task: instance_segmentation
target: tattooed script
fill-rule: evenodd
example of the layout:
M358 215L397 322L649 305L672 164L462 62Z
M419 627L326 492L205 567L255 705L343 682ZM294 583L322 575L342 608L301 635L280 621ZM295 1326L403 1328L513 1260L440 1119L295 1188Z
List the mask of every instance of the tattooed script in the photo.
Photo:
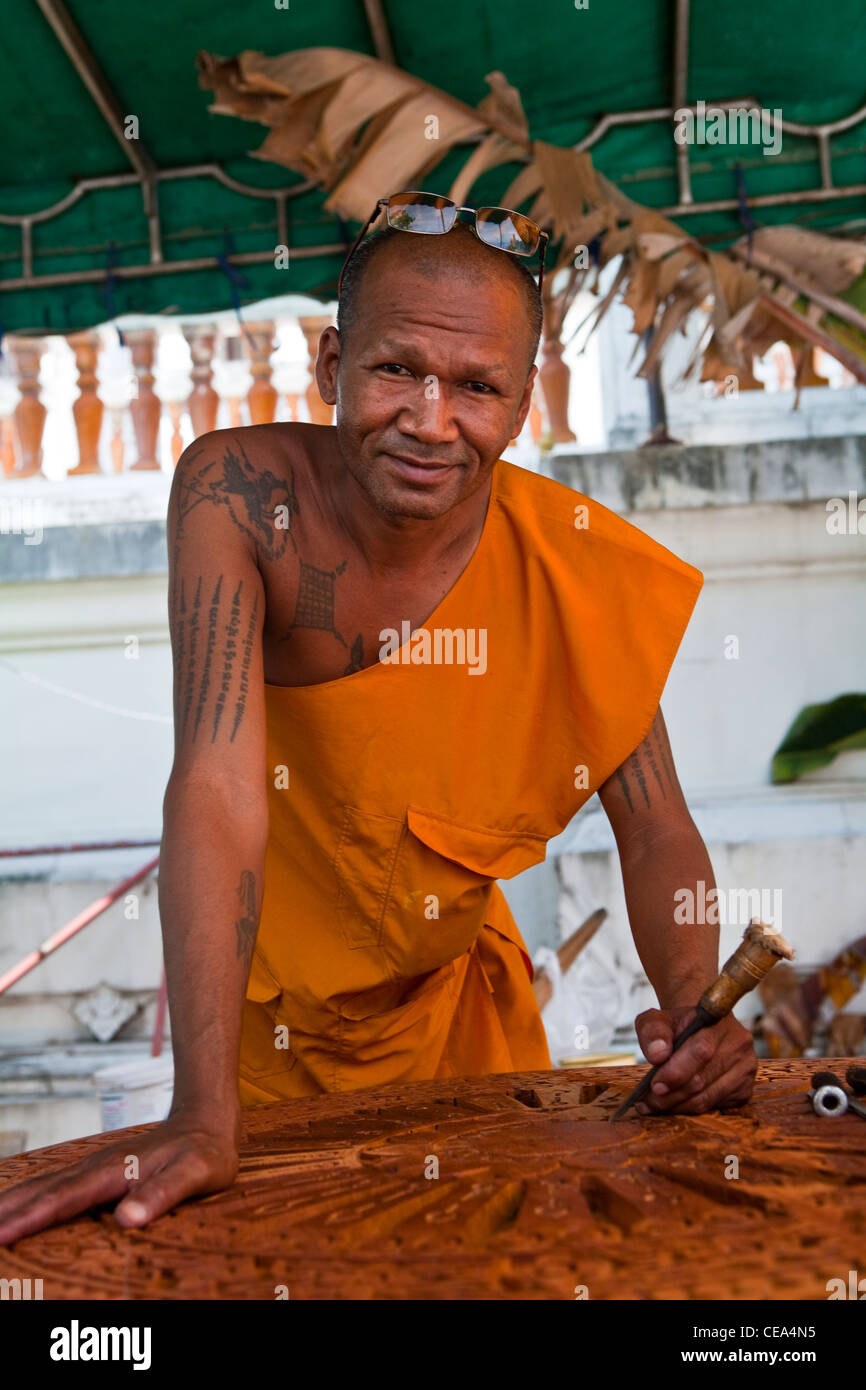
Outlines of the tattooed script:
M249 675L259 607L259 593L255 595L250 615L241 633L241 610L243 581L239 581L231 597L222 595L223 579L220 575L209 601L202 593L202 578L198 578L194 592L188 595L185 579L181 578L175 614L177 687L183 684L182 699L178 707L177 736L180 743L189 733L193 742L197 738L213 683L216 691L210 730L211 742L215 741L224 715L228 708L231 727L228 741L233 741L245 712L249 688ZM240 672L233 699L229 699L236 668ZM215 656L218 630L224 635L219 654Z
M633 797L648 808L652 803L654 793L657 798L660 791L662 799L667 800L667 789L676 794L679 788L673 769L670 746L665 727L659 710L645 740L629 757L616 772L616 777L629 809L633 813L635 809Z

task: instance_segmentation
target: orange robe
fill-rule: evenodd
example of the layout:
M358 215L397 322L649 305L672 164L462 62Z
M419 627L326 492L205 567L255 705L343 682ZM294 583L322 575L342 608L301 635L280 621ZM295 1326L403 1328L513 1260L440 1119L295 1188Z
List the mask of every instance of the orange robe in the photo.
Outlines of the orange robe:
M261 920L243 1014L239 1088L244 1105L403 1080L551 1067L526 948L498 883L543 860L547 844L646 736L703 581L703 575L607 508L573 490L501 460L494 466L490 501L480 541L467 566L432 614L390 660L313 687L266 686L269 828ZM475 646L436 662L423 657L449 654L447 634L474 629Z

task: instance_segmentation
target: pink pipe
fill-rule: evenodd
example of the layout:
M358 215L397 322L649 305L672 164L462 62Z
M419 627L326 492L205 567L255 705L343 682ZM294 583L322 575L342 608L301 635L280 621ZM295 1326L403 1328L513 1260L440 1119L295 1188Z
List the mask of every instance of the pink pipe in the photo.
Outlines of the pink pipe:
M125 840L109 842L75 843L63 845L30 847L19 849L8 849L0 850L0 858L14 858L38 855L93 851L111 850L123 848L142 848L160 844L160 839L147 839L145 840Z
M72 919L53 936L44 942L41 947L25 956L17 965L0 978L0 995L78 932L100 915L128 889L139 882L155 869L159 862L158 855L136 873L119 884L111 892L96 900L81 913Z

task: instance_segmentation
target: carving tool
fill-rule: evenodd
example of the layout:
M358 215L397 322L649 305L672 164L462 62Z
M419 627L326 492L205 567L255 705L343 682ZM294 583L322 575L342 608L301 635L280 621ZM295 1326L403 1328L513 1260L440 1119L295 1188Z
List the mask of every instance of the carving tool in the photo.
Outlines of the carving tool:
M674 1039L673 1052L677 1051L695 1033L718 1022L730 1012L739 999L755 987L778 961L793 959L793 950L779 932L757 918L753 918L746 929L742 941L722 968L716 980L702 995L697 1006L696 1018ZM611 1117L612 1122L619 1119L648 1093L657 1073L667 1060L653 1067Z
M858 1096L866 1096L866 1066L849 1065L845 1074L845 1078L850 1089Z
M811 1078L812 1088L808 1094L816 1114L822 1117L831 1117L846 1114L849 1110L866 1119L866 1105L854 1095L849 1094L844 1084L837 1075L829 1071L815 1072ZM861 1075L864 1069L851 1066L846 1073L846 1077L853 1090L862 1085L866 1091L866 1074Z
M848 1097L844 1087L838 1078L832 1072L817 1072L812 1077L812 1087L809 1094L815 1114L821 1117L841 1116L848 1111Z

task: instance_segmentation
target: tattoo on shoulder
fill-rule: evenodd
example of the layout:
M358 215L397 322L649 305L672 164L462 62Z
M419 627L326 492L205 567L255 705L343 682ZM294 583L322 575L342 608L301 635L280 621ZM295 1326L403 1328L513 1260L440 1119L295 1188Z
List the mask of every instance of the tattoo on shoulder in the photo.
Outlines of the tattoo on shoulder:
M245 970L249 971L258 931L255 874L246 868L241 874L237 892L241 907L241 916L235 921L236 935L236 948L237 958L243 962Z
M242 443L237 441L235 446L227 444L221 461L212 459L195 468L190 465L203 451L203 447L190 457L190 463L180 477L177 516L177 544L182 540L184 520L203 502L223 507L235 525L253 540L263 558L274 561L283 555L290 541L295 552L297 545L292 528L293 520L299 513L293 468L288 484L268 469L256 468L251 464Z

